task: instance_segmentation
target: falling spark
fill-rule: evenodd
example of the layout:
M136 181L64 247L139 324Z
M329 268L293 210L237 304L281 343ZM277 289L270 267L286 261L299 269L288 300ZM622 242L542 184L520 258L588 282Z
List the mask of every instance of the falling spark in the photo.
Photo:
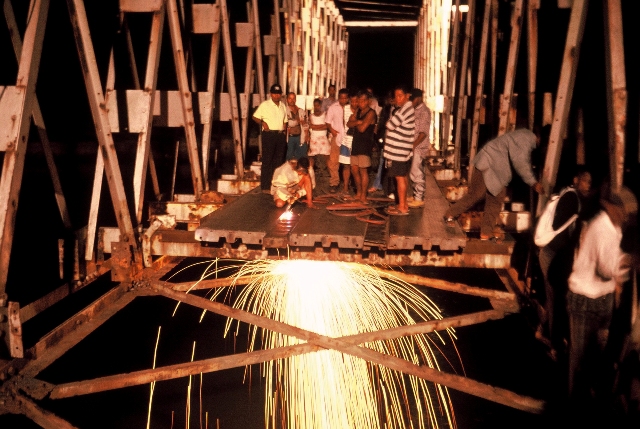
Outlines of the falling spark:
M155 381L150 383L150 394L148 410L148 418L146 428L150 429L150 422L152 405L152 401L156 383ZM155 369L156 365L156 360L159 341L161 329L161 326L159 326L158 331L154 352L152 368Z
M302 429L323 428L383 428L387 429L440 427L444 422L451 428L456 427L451 401L446 387L412 376L407 376L383 366L332 350L323 350L318 352L265 363L261 371L266 381L265 426ZM329 337L339 337L409 325L442 317L436 305L415 287L398 279L383 279L370 266L338 262L280 260L248 262L239 269L237 276L249 275L256 278L243 288L233 303L235 307ZM361 345L379 352L402 358L416 365L425 365L440 370L439 359L446 359L442 352L448 338L452 344L456 334L448 329L445 335L435 333L366 343ZM249 350L257 349L256 340L261 333L262 348L270 349L302 343L299 339L254 326L250 329ZM222 289L216 289L211 300L223 293ZM228 320L226 334L230 330L232 321Z

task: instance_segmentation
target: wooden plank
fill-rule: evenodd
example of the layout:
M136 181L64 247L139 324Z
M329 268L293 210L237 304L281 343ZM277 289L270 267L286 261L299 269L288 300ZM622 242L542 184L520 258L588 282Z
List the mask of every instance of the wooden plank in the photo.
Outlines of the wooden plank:
M564 132L568 118L579 59L580 47L584 30L588 6L588 0L574 0L570 18L557 92L553 118L542 176L541 183L544 189L544 193L538 199L537 215L540 215L547 202L545 195L549 195L555 186L563 142L562 136Z
M625 70L625 61L621 4L620 0L606 0L604 4L605 38L606 71L608 116L610 177L611 186L615 190L620 190L623 184L626 136L627 96Z
M0 297L5 293L12 245L14 234L17 209L23 174L27 143L30 129L33 104L36 99L35 90L48 12L49 0L34 0L31 5L31 13L25 32L22 51L18 65L17 77L15 89L18 111L10 117L17 126L11 128L11 133L4 154L0 180Z

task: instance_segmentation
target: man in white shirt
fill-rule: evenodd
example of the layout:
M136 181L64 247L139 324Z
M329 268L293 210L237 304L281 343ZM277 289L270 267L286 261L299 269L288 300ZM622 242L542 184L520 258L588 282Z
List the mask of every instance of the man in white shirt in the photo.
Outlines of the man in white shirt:
M609 192L600 199L602 209L587 225L582 233L568 282L567 306L569 315L570 343L569 356L569 395L579 403L589 398L597 384L598 374L603 369L599 366L607 341L614 308L618 305L623 283L628 279L631 260L630 256L621 250L622 230L631 213L637 212L637 200L629 190L624 188L618 193Z

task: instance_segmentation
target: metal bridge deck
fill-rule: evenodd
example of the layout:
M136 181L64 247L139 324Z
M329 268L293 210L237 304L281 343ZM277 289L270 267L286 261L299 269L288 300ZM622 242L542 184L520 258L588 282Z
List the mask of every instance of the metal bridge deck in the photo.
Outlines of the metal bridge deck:
M223 242L261 245L265 248L304 247L337 247L341 249L361 249L372 246L392 250L430 250L436 245L440 250L457 251L465 247L467 242L466 234L457 226L453 228L447 227L442 220L443 215L449 204L440 191L434 178L428 174L424 208L411 209L408 216L389 216L385 225L376 225L360 221L351 216L337 216L320 204L318 209L308 209L302 204L293 205L294 218L288 222L279 221L279 217L285 211L275 207L271 195L263 194L257 188L201 219L199 227L195 231L195 239L202 242L215 243ZM374 203L373 205L383 215L383 207Z

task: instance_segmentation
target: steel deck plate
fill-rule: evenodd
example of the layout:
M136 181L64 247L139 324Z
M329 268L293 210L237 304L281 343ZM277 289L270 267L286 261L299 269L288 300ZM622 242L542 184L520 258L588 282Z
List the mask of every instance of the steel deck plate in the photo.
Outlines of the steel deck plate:
M330 247L332 243L336 243L339 248L363 249L364 243L364 239L367 223L359 221L354 217L346 216L339 216L331 213L322 206L318 209L307 209L302 215L298 223L292 229L290 235L290 244L293 246L313 246L317 243L320 243L322 247Z
M223 238L229 243L234 243L237 239L246 244L264 244L265 237L283 237L282 224L278 219L284 210L275 208L272 196L261 192L258 187L250 192L224 206L220 209L202 218L199 226L195 231L195 240L207 242L218 242Z

